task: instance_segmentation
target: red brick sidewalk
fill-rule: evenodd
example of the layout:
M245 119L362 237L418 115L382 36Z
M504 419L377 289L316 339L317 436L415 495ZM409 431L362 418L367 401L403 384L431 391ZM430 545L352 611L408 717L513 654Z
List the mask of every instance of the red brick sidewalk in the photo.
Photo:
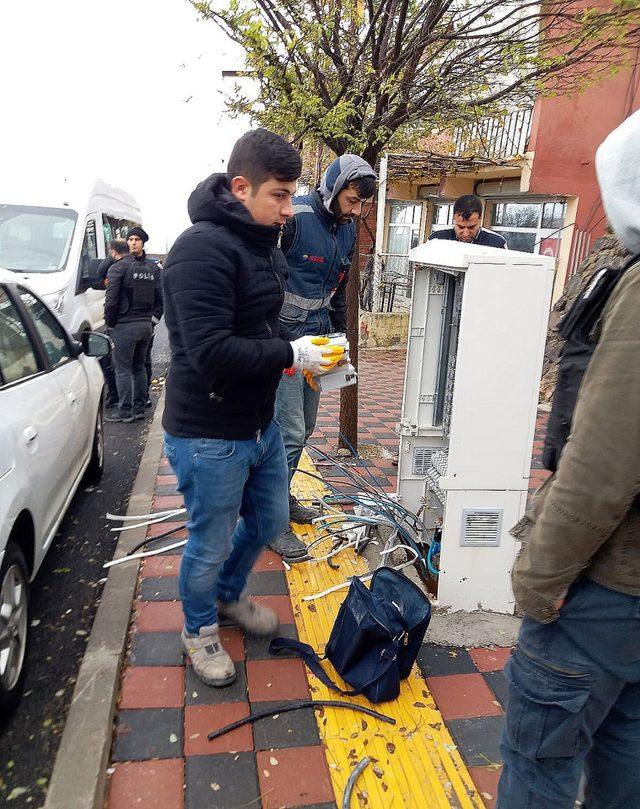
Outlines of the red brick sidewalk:
M232 807L332 809L336 806L326 761L312 711L285 714L233 732L210 743L206 737L210 731L262 708L309 696L304 666L297 660L268 657L267 642L243 637L238 629L223 629L222 639L237 665L239 677L229 689L211 689L199 682L183 662L180 641L182 613L177 586L180 556L151 557L143 562L133 614L128 657L123 674L112 756L108 809L228 809ZM502 728L507 689L502 669L510 650L435 647L426 644L417 663L488 807L493 807L499 773L498 739ZM383 487L395 492L396 469L392 464L399 442L393 430L400 413L405 352L365 352L360 360L360 444L379 444L390 456L365 461ZM279 557L265 551L249 580L249 593L278 612L283 635L297 637L285 576ZM314 444L329 454L337 449L338 394L323 397ZM182 504L166 459L162 459L156 482L154 510L159 511ZM150 527L149 537L171 528L176 523L163 523Z

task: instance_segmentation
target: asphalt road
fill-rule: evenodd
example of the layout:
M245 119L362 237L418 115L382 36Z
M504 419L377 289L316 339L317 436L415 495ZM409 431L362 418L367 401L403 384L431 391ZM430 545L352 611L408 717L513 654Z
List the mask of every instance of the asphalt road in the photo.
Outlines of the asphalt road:
M129 497L143 451L153 409L149 409L148 419L130 424L105 424L105 473L99 485L93 489L80 486L32 587L31 616L31 642L24 698L13 717L0 728L0 805L13 809L42 807L78 672L100 597L104 574L102 563L112 557L118 535L109 531L112 526L104 517L107 512L122 514L126 512ZM153 353L155 377L164 376L168 365L168 343L163 321L156 330ZM151 393L155 408L160 390L159 386Z

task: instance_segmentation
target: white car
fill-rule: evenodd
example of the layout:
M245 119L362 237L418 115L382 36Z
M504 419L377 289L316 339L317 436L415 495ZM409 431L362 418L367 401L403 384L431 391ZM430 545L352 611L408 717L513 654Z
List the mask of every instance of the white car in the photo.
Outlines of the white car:
M109 354L110 338L94 332L84 332L81 343L73 340L50 309L28 288L11 280L11 273L0 270L0 715L9 713L18 704L24 679L29 625L29 583L35 576L82 478L98 481L102 474L104 458L103 416L104 377L96 357Z

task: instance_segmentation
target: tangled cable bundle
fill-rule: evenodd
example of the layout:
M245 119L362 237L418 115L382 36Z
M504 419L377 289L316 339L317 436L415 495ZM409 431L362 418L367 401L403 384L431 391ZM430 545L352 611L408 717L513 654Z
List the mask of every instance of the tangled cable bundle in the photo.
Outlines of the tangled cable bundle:
M334 558L351 547L360 555L371 544L379 544L373 533L376 528L392 529L380 554L382 564L386 564L387 556L398 550L406 551L407 559L394 567L399 571L414 564L422 575L439 575L434 560L439 553L440 545L435 535L429 542L425 537L420 515L409 510L393 496L382 490L375 477L351 444L342 436L358 466L335 459L312 444L306 445L325 461L339 469L349 482L340 487L330 480L302 469L297 469L295 473L306 475L321 482L328 492L318 498L322 514L313 520L317 536L307 547L311 563L325 562L337 570ZM187 523L182 523L154 537L148 537L130 549L125 556L106 562L103 567L107 568L132 560L161 554L183 546L187 540L182 540L143 551L142 549L184 529ZM126 516L107 514L107 519L124 523L111 531L124 531L160 523L185 513L185 508L144 515ZM307 602L349 586L350 578L320 593L303 597ZM372 573L358 577L365 581L370 580ZM353 507L353 513L344 512L343 506Z

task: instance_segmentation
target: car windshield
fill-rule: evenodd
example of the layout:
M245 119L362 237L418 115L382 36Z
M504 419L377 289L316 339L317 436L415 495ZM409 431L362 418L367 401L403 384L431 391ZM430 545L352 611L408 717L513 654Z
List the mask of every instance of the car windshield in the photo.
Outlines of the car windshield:
M0 204L0 267L17 272L40 273L54 272L63 269L66 263L77 218L76 212L69 209L12 205Z

